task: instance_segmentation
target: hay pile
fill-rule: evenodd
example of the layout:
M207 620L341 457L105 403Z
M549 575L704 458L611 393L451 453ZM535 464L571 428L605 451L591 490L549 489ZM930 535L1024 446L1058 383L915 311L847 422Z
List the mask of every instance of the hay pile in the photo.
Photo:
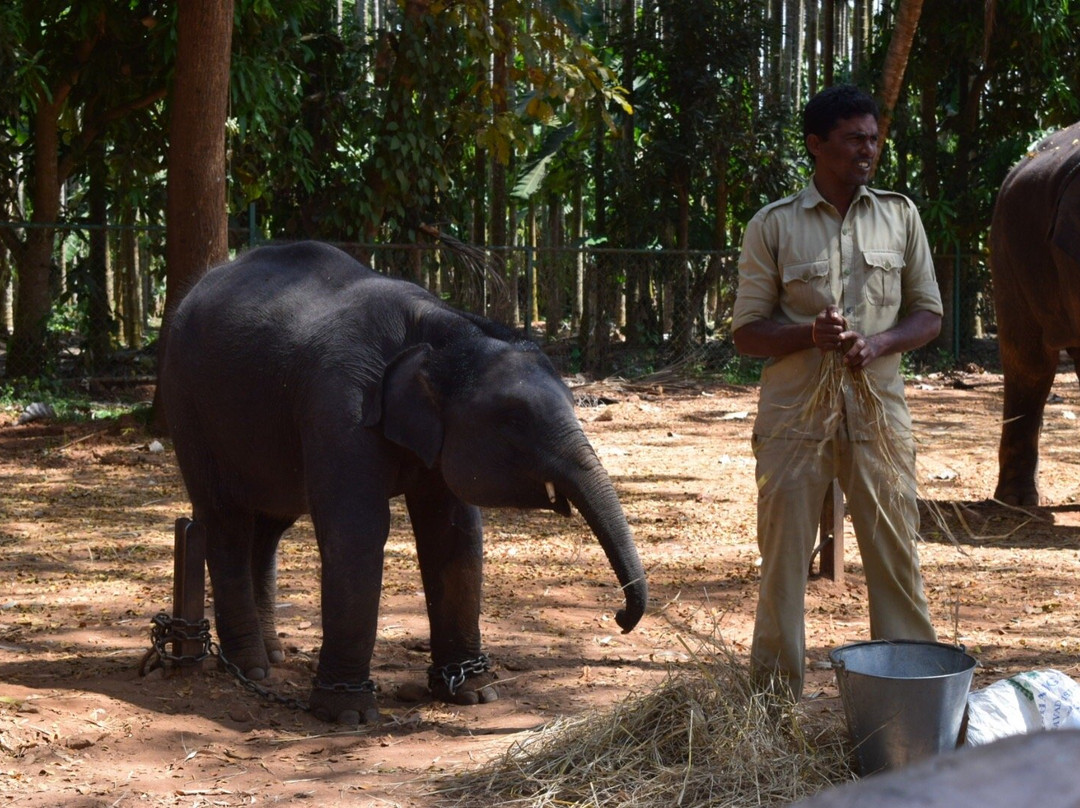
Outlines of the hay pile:
M698 654L695 669L672 674L651 693L627 699L609 714L595 714L557 721L529 739L514 744L501 759L458 777L442 791L448 804L518 806L522 808L628 806L639 808L773 806L786 804L853 778L842 715L810 721L798 705L756 692L747 669L724 647L714 652Z

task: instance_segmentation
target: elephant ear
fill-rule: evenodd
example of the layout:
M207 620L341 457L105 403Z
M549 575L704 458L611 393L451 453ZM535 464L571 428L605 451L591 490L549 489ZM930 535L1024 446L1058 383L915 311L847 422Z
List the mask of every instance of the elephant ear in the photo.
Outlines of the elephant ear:
M426 370L426 364L433 350L429 344L421 344L410 348L397 355L387 366L376 399L382 411L373 408L364 422L364 426L373 426L381 421L383 433L386 438L414 452L429 469L433 467L441 450L443 438L442 418L439 401Z

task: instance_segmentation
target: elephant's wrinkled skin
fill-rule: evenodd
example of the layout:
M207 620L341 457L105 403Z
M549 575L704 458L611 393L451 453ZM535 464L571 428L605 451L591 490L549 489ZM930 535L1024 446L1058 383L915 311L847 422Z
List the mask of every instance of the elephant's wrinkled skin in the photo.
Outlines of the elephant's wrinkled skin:
M177 307L168 335L161 382L167 420L196 520L207 530L207 560L214 593L215 624L224 656L255 680L283 657L274 622L277 545L282 532L302 514L310 513L320 549L323 644L310 705L316 716L348 723L378 720L369 679L392 497L403 493L414 531L430 623L434 696L465 704L497 699L493 674L484 670L479 625L482 573L481 507L540 508L570 514L570 502L582 513L606 552L626 598L615 619L628 632L644 613L648 593L642 566L615 491L575 416L571 394L538 348L488 320L454 310L418 286L379 275L328 244L303 243L256 249L205 276ZM463 663L467 676L460 688L448 685L441 673Z
M1038 444L1045 404L1052 386L1061 350L1066 350L1075 362L1080 354L1080 122L1049 136L1009 172L997 197L990 230L991 262L999 345L1004 375L1004 413L999 455L999 478L994 497L1009 504L1032 505L1040 503L1037 485Z

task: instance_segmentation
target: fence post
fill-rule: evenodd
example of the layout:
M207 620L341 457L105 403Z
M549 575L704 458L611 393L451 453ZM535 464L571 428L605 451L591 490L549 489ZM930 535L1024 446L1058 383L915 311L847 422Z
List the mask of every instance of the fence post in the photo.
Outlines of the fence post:
M960 328L961 306L960 295L961 297L961 256L959 246L957 244L954 261L953 298L953 357L955 361L959 361L960 357Z
M838 481L834 479L826 492L820 519L818 552L819 552L819 569L820 575L836 582L842 582L844 577L844 497Z
M201 524L182 516L175 521L174 536L173 617L186 621L188 625L197 625L204 617L206 538L205 530ZM204 649L200 639L175 641L172 653L181 657L199 655Z

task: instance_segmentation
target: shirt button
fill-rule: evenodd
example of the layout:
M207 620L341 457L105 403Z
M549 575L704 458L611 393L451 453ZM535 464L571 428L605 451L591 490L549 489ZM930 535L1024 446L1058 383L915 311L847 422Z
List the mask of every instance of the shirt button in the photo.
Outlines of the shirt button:
M849 315L853 314L854 310L854 308L849 306L845 308L845 314Z

